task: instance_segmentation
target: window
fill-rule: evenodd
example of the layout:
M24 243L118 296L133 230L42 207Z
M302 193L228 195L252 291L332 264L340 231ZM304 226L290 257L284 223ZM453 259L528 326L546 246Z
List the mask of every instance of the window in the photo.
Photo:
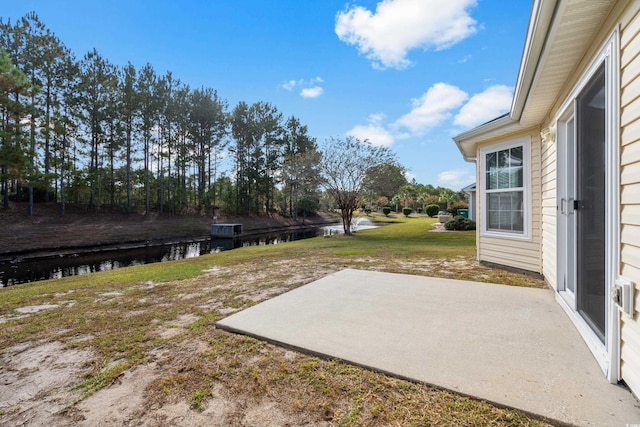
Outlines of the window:
M528 183L528 155L530 147L528 138L523 138L509 143L485 147L480 150L481 158L481 186L483 207L482 208L482 234L511 237L524 238L529 238L528 216L528 197L527 193Z

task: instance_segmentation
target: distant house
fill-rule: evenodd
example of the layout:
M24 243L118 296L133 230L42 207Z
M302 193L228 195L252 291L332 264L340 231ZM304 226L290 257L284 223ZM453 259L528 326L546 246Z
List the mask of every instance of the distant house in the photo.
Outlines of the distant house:
M463 188L461 191L468 195L468 218L476 221L476 182Z
M640 395L640 333L638 285L640 278L640 0L534 0L512 106L508 114L455 137L455 141L465 159L477 164L476 208L477 212L477 255L480 262L497 264L540 274L556 293L556 298L581 334L608 379L613 383L624 380L636 396Z

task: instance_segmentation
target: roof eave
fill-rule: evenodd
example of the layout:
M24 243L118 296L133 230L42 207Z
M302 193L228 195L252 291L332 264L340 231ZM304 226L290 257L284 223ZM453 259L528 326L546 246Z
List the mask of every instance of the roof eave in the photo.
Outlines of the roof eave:
M522 115L530 91L542 56L545 50L545 46L556 9L557 4L557 0L533 0L532 9L520 66L510 113L511 118L515 121L518 121Z
M485 139L488 135L509 129L517 127L518 123L514 122L509 115L505 115L494 120L462 133L453 138L465 161L471 162L475 162L476 158L476 147L480 139Z

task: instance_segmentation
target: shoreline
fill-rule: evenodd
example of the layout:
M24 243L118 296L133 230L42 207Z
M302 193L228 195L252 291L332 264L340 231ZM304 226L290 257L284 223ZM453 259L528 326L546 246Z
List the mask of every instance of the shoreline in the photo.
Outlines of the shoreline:
M195 241L210 238L210 229L214 221L212 217L195 214L169 215L152 214L148 216L104 210L96 214L88 214L77 209L71 211L64 217L57 216L57 205L38 206L37 215L30 217L23 214L23 206L14 206L8 210L0 210L0 261L9 261L19 257L33 258L34 253L52 257L65 253L82 251L88 253L105 250L142 248L191 240ZM296 220L276 215L257 215L246 217L220 215L214 223L234 223L243 224L243 237L259 234L285 232L335 223L340 221L340 217L332 213L321 212L314 216Z
M5 262L16 262L40 260L56 258L73 255L81 255L123 250L143 249L144 248L178 244L188 242L190 243L201 242L213 239L211 235L201 235L199 236L192 236L176 237L168 239L136 240L114 242L61 247L51 249L45 248L31 249L27 249L11 252L0 252L0 263ZM314 229L324 226L336 224L335 220L326 222L319 222L302 225L275 227L255 228L229 239L244 238L267 234L275 234Z

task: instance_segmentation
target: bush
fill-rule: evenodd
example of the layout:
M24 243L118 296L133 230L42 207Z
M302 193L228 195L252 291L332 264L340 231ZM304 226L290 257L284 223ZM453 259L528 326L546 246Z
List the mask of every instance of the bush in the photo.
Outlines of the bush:
M452 205L449 209L448 207L447 212L455 216L457 213L458 209L467 209L467 206L459 204L454 204L456 205Z
M365 208L364 211L366 215L370 215L372 211L372 209L370 208Z
M391 207L387 206L384 206L382 209L383 214L386 216L388 216L389 215L391 211Z
M435 217L438 213L440 209L440 207L439 206L435 204L431 204L426 207L426 214L430 217Z
M420 214L422 213L422 208L417 208L417 213Z
M459 231L474 230L476 229L476 225L475 221L465 218L462 216L456 216L450 220L445 223L445 229L452 231Z
M404 207L402 210L403 216L404 214L406 218L407 217L412 213L412 209L408 207Z

